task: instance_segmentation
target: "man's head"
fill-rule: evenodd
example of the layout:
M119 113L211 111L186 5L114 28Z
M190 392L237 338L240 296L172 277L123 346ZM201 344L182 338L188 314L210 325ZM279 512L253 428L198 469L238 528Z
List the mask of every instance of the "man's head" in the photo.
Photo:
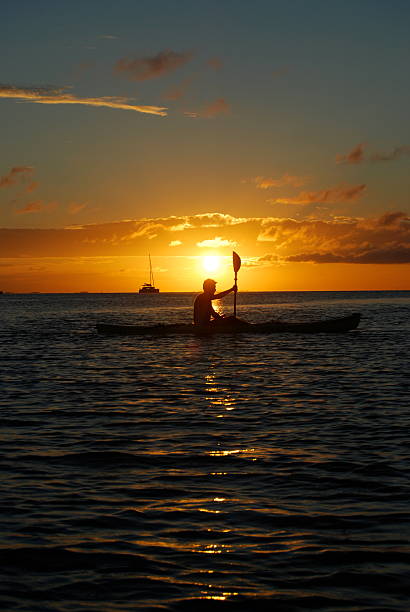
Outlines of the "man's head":
M208 278L203 283L203 289L205 293L209 293L211 294L215 293L216 287L216 281Z

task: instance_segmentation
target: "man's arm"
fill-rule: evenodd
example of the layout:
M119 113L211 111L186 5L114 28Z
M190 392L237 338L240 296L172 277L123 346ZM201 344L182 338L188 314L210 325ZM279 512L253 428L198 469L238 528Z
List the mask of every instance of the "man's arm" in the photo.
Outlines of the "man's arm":
M234 291L237 291L237 285L235 284L234 286L229 289L214 295L211 300L220 299L224 297L230 293Z

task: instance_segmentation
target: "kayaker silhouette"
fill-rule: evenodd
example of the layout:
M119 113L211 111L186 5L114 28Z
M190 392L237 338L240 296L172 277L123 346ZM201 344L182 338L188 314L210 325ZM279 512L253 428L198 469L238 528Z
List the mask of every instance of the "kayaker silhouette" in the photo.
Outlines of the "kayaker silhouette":
M197 296L194 303L194 325L203 328L207 328L215 322L225 318L216 311L214 309L212 305L212 300L220 299L232 292L237 292L237 287L236 283L229 289L216 294L216 281L209 278L203 281L203 293Z

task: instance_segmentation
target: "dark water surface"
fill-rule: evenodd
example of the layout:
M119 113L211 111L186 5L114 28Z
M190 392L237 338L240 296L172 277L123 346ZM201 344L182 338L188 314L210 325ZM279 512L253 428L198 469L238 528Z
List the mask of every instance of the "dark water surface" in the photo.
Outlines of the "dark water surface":
M193 294L132 295L128 294L0 295L1 321L0 376L1 453L0 458L0 553L1 559L0 608L4 610L56 611L199 610L271 610L382 611L409 610L409 330L410 292L239 293L238 315L254 322L277 318L296 320L363 312L359 331L341 335L295 335L143 338L97 336L94 322L154 323L183 321L191 317Z

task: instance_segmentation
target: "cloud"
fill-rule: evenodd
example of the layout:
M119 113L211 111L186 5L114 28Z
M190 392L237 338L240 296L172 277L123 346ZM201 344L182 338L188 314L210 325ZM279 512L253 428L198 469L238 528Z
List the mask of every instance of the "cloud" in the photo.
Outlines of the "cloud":
M299 193L296 197L280 198L269 200L271 203L292 204L302 205L316 203L331 203L350 202L359 199L363 194L366 188L365 183L360 185L352 186L342 186L316 191L308 192L304 191Z
M163 98L171 101L175 101L180 99L186 95L187 90L193 81L195 77L190 77L185 79L178 85L173 87L168 90L163 94Z
M44 204L42 200L38 200L27 203L23 208L17 210L15 214L28 214L47 211L53 210L56 206L56 203L52 203Z
M375 152L366 159L364 155L364 143L359 143L355 148L346 155L337 155L336 158L337 163L357 164L368 160L372 162L394 161L406 156L410 156L410 146L405 146L405 145L396 147L390 152Z
M37 181L31 181L27 186L25 190L27 193L31 193L39 186L39 182Z
M164 116L167 114L165 107L136 105L129 103L130 99L125 97L111 97L107 96L91 98L80 98L66 92L66 88L29 88L0 84L0 98L11 99L42 104L76 104L97 107L105 107L123 110L130 110L142 113Z
M114 68L114 73L124 74L130 81L142 81L158 77L171 72L190 61L193 56L193 52L185 52L179 53L168 49L160 52L156 56L131 59L123 58L117 61Z
M378 248L346 251L339 253L328 252L320 253L303 253L296 255L287 257L286 261L290 263L321 263L332 264L336 263L355 264L406 264L410 263L410 245L394 245L388 245L384 248Z
M228 240L218 236L213 239L209 239L198 242L197 245L200 248L213 248L230 247L234 247L238 244L234 241Z
M387 161L392 161L400 158L406 156L410 155L410 146L399 146L394 149L389 153L376 153L370 156L370 160L374 162Z
M29 166L16 166L11 169L8 174L4 175L5 176L0 177L0 188L6 188L15 184L22 180L24 181L27 177L33 173L33 167Z
M215 212L189 216L135 219L109 223L78 225L57 229L12 229L0 228L0 257L69 257L102 256L107 257L146 255L148 240L154 241L152 253L169 253L169 249L177 247L178 255L193 256L198 248L209 248L236 249L236 241L240 242L244 265L253 266L265 266L299 262L334 263L407 263L410 246L410 219L408 213L401 211L388 211L375 218L336 217L326 220L265 217L237 218ZM35 213L52 209L56 204L45 204L40 200L28 203L18 214ZM175 241L172 228L183 226ZM222 229L210 233L209 227L218 227Z
M82 203L83 204L77 203L71 203L68 208L69 213L72 214L76 214L82 210L86 207L86 204Z
M211 118L221 114L226 114L230 112L230 105L222 98L220 98L206 106L202 112L202 116L209 118Z
M118 36L114 35L106 34L108 35L100 35L99 38L101 39L114 40L119 38Z
M410 219L406 213L399 211L386 213L377 218L371 219L363 219L351 218L327 221L309 220L297 221L293 219L267 219L261 223L261 232L258 237L258 241L269 241L273 243L277 252L283 261L292 262L379 264L384 263L410 263Z
M231 108L229 104L223 98L219 98L203 107L202 110L196 111L184 111L185 116L192 118L212 118L218 115L231 113Z
M345 155L337 155L336 158L337 163L358 164L364 161L364 143L360 143L347 154Z
M223 61L218 57L212 57L207 61L207 65L211 68L216 71L220 70L223 66Z
M273 187L279 187L289 185L296 187L300 187L301 186L310 180L310 177L305 177L289 175L290 174L286 173L281 177L277 179L259 176L253 178L248 181L256 184L256 188L265 190Z

